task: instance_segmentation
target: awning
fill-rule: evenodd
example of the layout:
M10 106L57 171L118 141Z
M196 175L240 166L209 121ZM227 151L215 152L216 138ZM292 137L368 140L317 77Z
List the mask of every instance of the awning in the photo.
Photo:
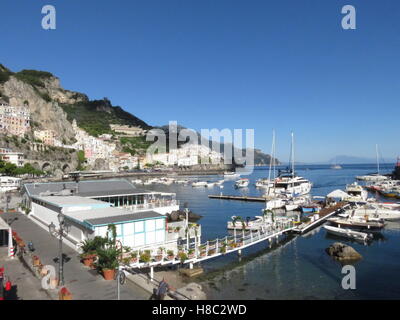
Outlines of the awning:
M350 196L350 195L343 191L343 190L338 189L336 190L335 190L328 194L327 197L332 198L338 198L343 199Z
M8 247L8 255L9 257L13 257L14 256L13 243L12 234L12 230L10 226L0 217L0 230L8 230L9 234Z

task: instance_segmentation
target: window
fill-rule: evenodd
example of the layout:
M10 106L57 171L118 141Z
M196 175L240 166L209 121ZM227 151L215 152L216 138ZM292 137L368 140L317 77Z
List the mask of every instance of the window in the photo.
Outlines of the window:
M144 232L144 225L143 221L138 221L140 222L135 222L135 233Z
M148 220L144 223L146 223L146 232L156 231L155 230L155 220Z
M165 223L164 219L157 219L155 220L156 222L156 230L163 229L165 228Z

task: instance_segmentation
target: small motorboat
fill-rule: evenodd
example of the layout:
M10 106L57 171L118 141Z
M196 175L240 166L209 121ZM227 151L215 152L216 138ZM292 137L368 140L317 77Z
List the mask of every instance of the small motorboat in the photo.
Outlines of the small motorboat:
M238 173L234 172L224 172L224 178L235 178L240 176Z
M360 217L342 218L344 217L336 217L332 218L329 218L328 221L335 225L339 227L346 227L357 230L367 230L371 232L380 232L385 226L385 224L383 220L379 219L367 219Z
M364 242L365 242L369 241L373 239L373 235L367 233L355 231L350 229L334 227L335 226L324 226L324 227L327 231L328 232L337 236L345 237L348 238L356 240L360 240Z
M244 188L248 187L249 183L249 179L244 178L237 180L235 183L235 187L238 188Z
M198 182L193 182L192 185L192 187L205 187L207 186L207 182L205 181L196 181Z

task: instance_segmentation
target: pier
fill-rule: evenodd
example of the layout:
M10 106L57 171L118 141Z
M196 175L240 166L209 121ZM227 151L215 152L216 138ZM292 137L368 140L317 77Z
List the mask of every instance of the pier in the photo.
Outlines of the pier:
M329 218L337 214L343 210L348 208L351 205L347 202L342 201L338 203L334 206L328 208L324 208L318 213L319 217L319 218L311 222L300 225L298 227L294 228L294 231L303 234L315 228L323 223Z
M207 196L211 199L231 200L243 201L256 202L264 202L268 199L264 197L247 196L243 196L227 195L209 195Z
M139 261L123 267L123 269L150 268L150 278L153 278L154 267L161 266L181 264L189 264L189 268L192 269L195 264L224 255L236 252L241 256L242 250L249 247L265 241L278 241L280 236L295 230L295 226L292 220L282 221L278 220L271 224L267 224L256 231L247 231L243 229L241 232L234 230L234 235L228 235L223 238L219 238L203 243L199 245L195 242L190 243L189 246L179 252L187 255L187 259L183 260L179 258L179 254L173 257L168 257L164 251L161 256L158 256L160 261L154 261L158 257L153 255L153 261L147 263ZM192 250L193 254L189 254L190 250Z

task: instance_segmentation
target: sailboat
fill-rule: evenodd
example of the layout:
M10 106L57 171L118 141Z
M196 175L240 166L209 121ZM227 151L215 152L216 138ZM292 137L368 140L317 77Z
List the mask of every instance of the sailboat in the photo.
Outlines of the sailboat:
M356 178L357 180L368 181L376 182L381 181L387 180L390 178L386 176L380 174L379 152L378 148L378 144L376 144L376 153L377 169L377 173L367 175L357 176Z
M278 170L278 177L274 181L274 187L271 191L275 194L281 194L289 196L296 196L309 194L311 190L312 186L311 182L305 178L296 175L295 171L294 150L294 135L292 132L292 143L290 160L291 164L291 168L289 170L289 166L286 170Z
M342 165L341 167L338 163L337 165L337 157L335 158L335 162L331 167L331 169L338 170L342 169Z

